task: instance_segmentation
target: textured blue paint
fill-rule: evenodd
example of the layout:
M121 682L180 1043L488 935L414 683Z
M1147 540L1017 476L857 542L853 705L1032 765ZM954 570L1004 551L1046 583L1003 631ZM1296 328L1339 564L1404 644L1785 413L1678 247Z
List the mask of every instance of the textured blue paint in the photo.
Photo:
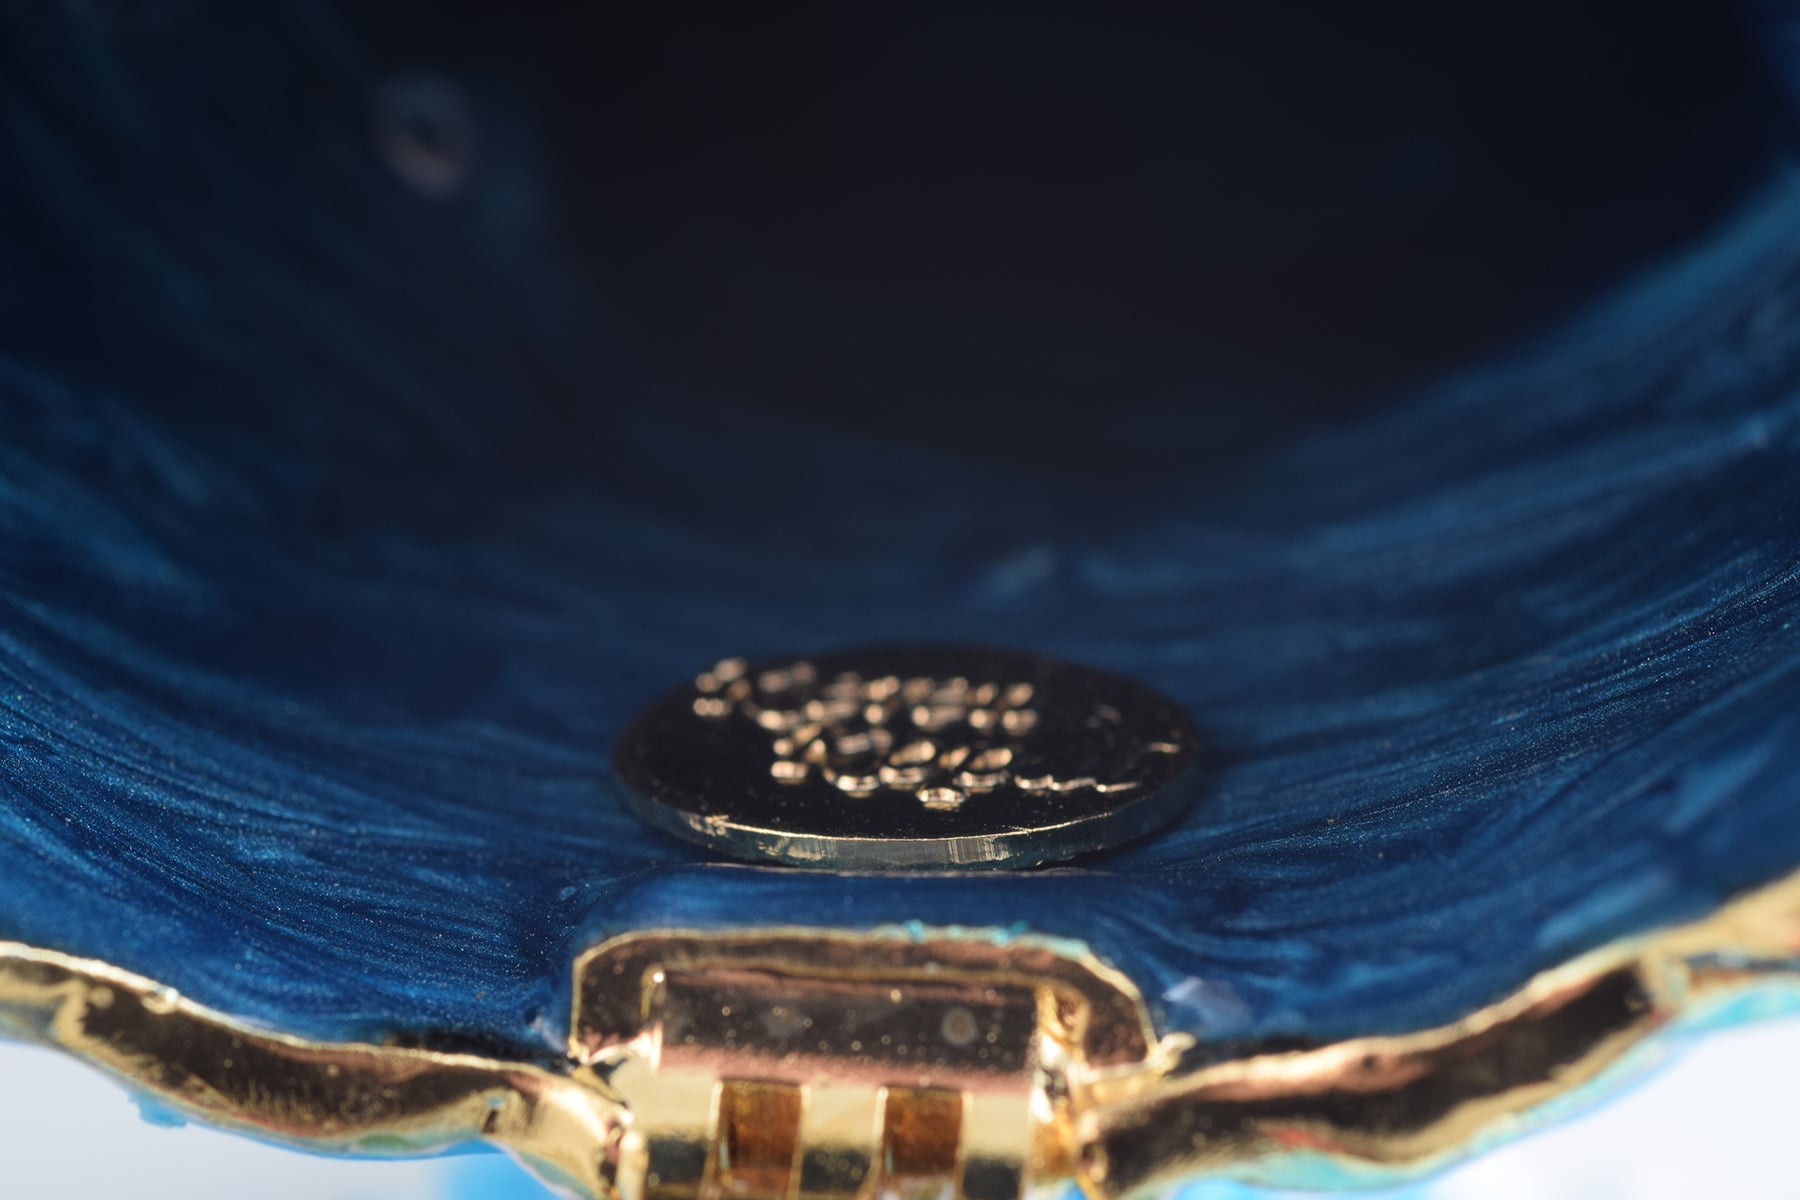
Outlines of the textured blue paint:
M1083 939L1140 980L1167 1025L1218 1040L1402 1030L1447 1020L1603 940L1690 916L1800 865L1800 181L1781 173L1705 243L1667 258L1542 341L1341 425L1300 435L1227 471L1156 472L1135 487L781 421L696 382L643 345L558 251L526 136L487 143L482 187L461 205L430 207L332 129L360 129L360 110L309 109L247 84L291 68L255 20L224 21L231 75L24 25L0 71L6 158L0 291L0 936L117 962L242 1017L325 1038L411 1035L548 1056L559 1046L569 956L602 932L651 925L946 923L1003 926ZM713 658L912 639L989 642L1046 652L1139 677L1184 702L1209 738L1216 783L1174 832L1068 868L1001 877L849 878L728 866L639 828L618 805L606 765L612 739L641 703ZM323 27L311 86L361 79L359 50Z

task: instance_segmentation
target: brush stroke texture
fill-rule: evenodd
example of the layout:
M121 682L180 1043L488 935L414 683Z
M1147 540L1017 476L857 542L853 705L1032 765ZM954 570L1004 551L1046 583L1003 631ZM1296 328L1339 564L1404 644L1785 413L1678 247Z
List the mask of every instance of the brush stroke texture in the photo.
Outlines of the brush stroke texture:
M1782 172L1708 241L1662 262L1529 347L1220 472L1167 473L1132 489L982 460L977 446L933 454L776 421L657 358L559 251L527 136L485 141L481 188L456 207L421 202L360 147L363 114L289 102L308 87L355 97L370 66L316 5L279 8L312 49L302 62L259 20L224 18L208 69L68 33L72 7L17 21L0 75L6 156L0 294L0 937L108 961L167 982L206 1005L313 1038L407 1037L549 1057L563 1039L561 990L573 949L606 931L650 925L963 923L1079 937L1141 981L1165 1025L1217 1043L1400 1031L1445 1022L1604 940L1689 917L1800 864L1800 179ZM1209 738L1214 784L1175 831L1070 867L1002 877L850 878L729 866L638 826L618 804L607 762L612 739L644 701L712 659L915 638L1025 647L1137 676L1186 704ZM509 120L505 90L484 99L489 121Z

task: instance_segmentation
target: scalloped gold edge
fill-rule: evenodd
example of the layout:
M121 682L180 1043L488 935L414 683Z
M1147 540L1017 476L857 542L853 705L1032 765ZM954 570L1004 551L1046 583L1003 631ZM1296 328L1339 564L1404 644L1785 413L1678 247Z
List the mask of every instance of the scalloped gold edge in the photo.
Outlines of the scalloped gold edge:
M580 1194L601 1195L600 1158L617 1141L622 1121L614 1106L566 1077L535 1066L464 1055L368 1044L319 1042L255 1028L193 1002L157 982L105 963L0 941L0 1033L62 1049L127 1085L195 1120L315 1152L373 1156L427 1155L477 1140L507 1148L549 1181Z
M1506 1131L1509 1121L1587 1088L1649 1038L1696 1008L1747 988L1800 977L1800 872L1738 898L1696 921L1610 944L1536 976L1515 993L1450 1025L1398 1036L1356 1038L1309 1050L1249 1056L1168 1075L1096 1106L1078 1123L1079 1181L1091 1196L1113 1199L1154 1195L1180 1182L1206 1175L1300 1183L1257 1166L1297 1155L1330 1163L1343 1175L1382 1181L1435 1168Z
M1082 1111L1057 1134L1067 1152L1047 1157L1094 1198L1123 1200L1158 1192L1200 1175L1257 1176L1257 1165L1300 1153L1354 1169L1402 1173L1438 1164L1505 1128L1507 1121L1586 1087L1641 1043L1701 1002L1795 974L1800 964L1800 873L1736 899L1698 921L1614 943L1536 976L1514 994L1448 1025L1399 1036L1356 1038L1305 1051L1257 1054L1191 1069L1179 1065L1185 1037L1169 1037L1138 1067L1081 1080ZM631 1117L616 1096L559 1070L468 1055L359 1043L320 1042L264 1030L206 1008L151 980L105 963L0 941L0 1033L61 1049L194 1120L317 1152L388 1156L432 1154L476 1140L507 1149L554 1186L587 1198L613 1195L619 1145ZM816 930L818 938L870 945L868 932ZM1030 1180L1034 1192L1059 1180L1041 1174ZM967 940L992 940L990 931L960 930ZM1082 950L1083 962L1111 971Z

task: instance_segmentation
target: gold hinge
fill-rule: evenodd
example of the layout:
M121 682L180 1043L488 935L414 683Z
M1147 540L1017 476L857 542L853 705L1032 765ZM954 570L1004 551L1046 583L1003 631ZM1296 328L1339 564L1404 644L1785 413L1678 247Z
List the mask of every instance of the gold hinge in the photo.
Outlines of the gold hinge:
M657 933L627 935L604 943L578 960L571 1037L576 1079L616 1099L630 1117L610 1171L620 1200L845 1200L878 1195L920 1200L1013 1200L1035 1181L1068 1178L1071 1166L1070 1130L1086 1095L1120 1073L1140 1074L1152 1055L1153 1033L1141 999L1130 982L1077 947L1044 940L898 931L854 935L795 929L751 934Z
M986 1200L1075 1183L1096 1200L1138 1200L1208 1174L1302 1187L1322 1161L1374 1178L1398 1180L1518 1126L1517 1115L1587 1086L1671 1022L1800 978L1800 874L1742 896L1698 921L1604 946L1535 977L1514 993L1442 1027L1182 1063L1183 1034L1156 1042L1133 986L1074 943L1006 937L988 930L842 932L792 929L753 934L646 933L612 940L578 959L569 1061L552 1066L395 1045L315 1041L258 1028L110 964L0 940L0 1033L64 1049L179 1113L321 1153L425 1155L481 1141L510 1150L566 1194L599 1200L825 1197Z

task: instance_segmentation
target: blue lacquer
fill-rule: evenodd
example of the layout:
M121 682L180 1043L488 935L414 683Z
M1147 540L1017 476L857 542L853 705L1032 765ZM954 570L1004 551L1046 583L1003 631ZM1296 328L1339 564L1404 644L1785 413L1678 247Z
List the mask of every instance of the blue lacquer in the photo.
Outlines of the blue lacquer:
M1306 433L1230 468L1161 472L1136 488L1050 471L779 420L698 383L606 315L602 286L571 271L536 215L546 182L522 136L492 148L487 187L461 208L433 208L278 104L221 117L314 147L299 165L274 142L223 159L183 140L179 116L281 64L244 18L232 78L185 85L183 68L31 27L0 80L10 150L0 348L0 936L117 963L248 1020L327 1039L402 1034L527 1056L558 1053L570 956L606 932L657 926L962 924L1080 938L1137 979L1166 1027L1218 1042L1408 1030L1449 1020L1605 940L1691 917L1800 865L1800 180L1781 170L1701 244L1668 256L1543 339L1356 420ZM1012 645L1136 676L1184 703L1207 738L1210 789L1173 832L1060 869L983 877L857 878L726 865L639 826L619 805L607 767L612 739L643 703L713 659L915 639Z

